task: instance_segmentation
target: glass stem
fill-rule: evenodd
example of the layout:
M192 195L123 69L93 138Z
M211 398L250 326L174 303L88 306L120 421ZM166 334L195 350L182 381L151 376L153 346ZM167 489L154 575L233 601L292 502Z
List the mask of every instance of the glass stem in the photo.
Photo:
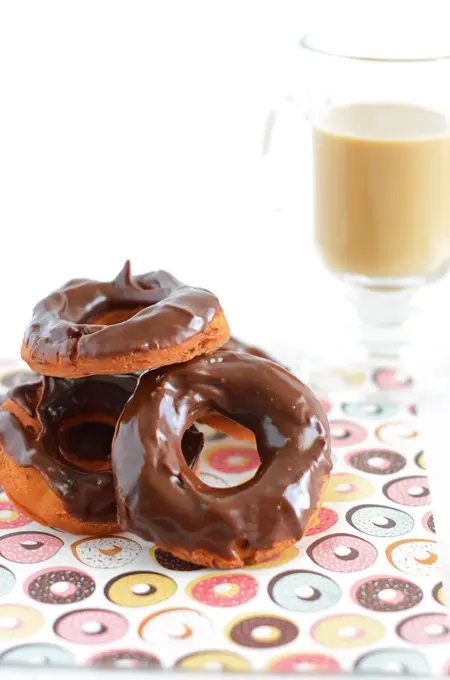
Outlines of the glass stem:
M420 284L416 279L401 281L385 279L372 279L363 277L349 276L344 278L344 285L347 299L351 302L357 314L357 330L365 358L371 363L377 363L381 365L397 365L402 362L403 349L412 342L412 333L411 322L417 317L417 308L412 304L414 295Z

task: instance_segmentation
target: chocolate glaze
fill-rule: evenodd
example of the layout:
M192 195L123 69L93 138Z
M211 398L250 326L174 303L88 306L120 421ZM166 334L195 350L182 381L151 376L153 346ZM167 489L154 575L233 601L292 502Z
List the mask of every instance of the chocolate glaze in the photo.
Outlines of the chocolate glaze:
M32 360L40 364L57 363L62 366L74 364L77 359L96 358L128 355L133 352L143 352L175 346L206 330L214 317L220 310L218 299L208 291L183 285L174 277L163 270L132 277L128 261L117 277L111 282L102 282L86 279L74 279L38 303L34 309L31 324L26 328L23 345L30 351ZM101 323L102 315L114 311L122 312L131 316L122 322L109 325ZM95 319L100 319L100 323L96 324Z
M72 516L84 522L110 522L116 520L116 507L113 475L111 469L86 470L81 467L83 460L107 461L111 454L111 442L101 429L91 428L91 436L96 438L87 442L83 430L73 430L70 451L77 454L69 461L64 456L64 439L61 435L61 425L71 419L83 422L83 416L98 415L98 422L115 423L136 386L138 376L133 374L115 376L109 375L72 379L61 379L35 375L33 379L10 390L8 397L24 409L37 423L39 432L37 436L27 430L15 416L7 411L0 411L0 443L5 453L22 467L33 467L38 470ZM183 444L189 464L194 465L203 446L203 435L194 427L187 432ZM80 467L75 463L74 458L80 460Z
M118 422L112 448L112 461L116 484L119 526L170 551L181 547L189 551L202 549L228 559L236 557L236 548L267 548L284 539L301 538L312 512L319 501L324 481L331 468L330 439L328 421L320 404L309 389L283 368L265 359L229 351L218 351L208 357L199 357L187 363L143 373L133 396L128 402ZM219 412L254 432L262 463L253 478L240 486L226 489L208 487L188 467L183 457L180 444L184 431L197 419L213 412Z
M5 374L0 377L0 406L7 397L9 390L19 385L31 382L31 383L35 382L35 378L36 374L28 370L16 370Z

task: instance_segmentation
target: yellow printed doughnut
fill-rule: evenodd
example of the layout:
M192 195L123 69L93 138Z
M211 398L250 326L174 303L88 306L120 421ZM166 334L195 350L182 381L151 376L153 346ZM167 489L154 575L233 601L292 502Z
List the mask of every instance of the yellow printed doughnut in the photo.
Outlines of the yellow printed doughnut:
M332 474L329 480L325 493L324 500L328 502L349 502L356 501L367 498L374 494L374 487L370 481L362 477L349 473L340 473L336 474Z
M209 670L207 671L237 672L244 672L251 671L252 668L248 660L237 654L232 652L211 650L211 651L200 652L189 655L182 658L177 662L176 666L185 670L196 671Z
M43 627L44 623L44 618L38 611L26 606L16 605L0 605L0 639L5 638L19 638L26 637L35 633Z
M348 614L350 615L339 615L326 617L314 625L311 632L313 639L322 644L328 647L335 648L352 648L366 646L374 643L383 638L384 634L384 627L380 622L365 616Z
M155 572L145 571L138 572L130 572L114 578L109 581L105 587L105 595L112 602L121 606L130 607L136 607L151 606L168 599L177 591L177 584L169 577Z
M444 606L445 606L445 593L442 582L439 582L433 589L432 594L434 599L439 603Z

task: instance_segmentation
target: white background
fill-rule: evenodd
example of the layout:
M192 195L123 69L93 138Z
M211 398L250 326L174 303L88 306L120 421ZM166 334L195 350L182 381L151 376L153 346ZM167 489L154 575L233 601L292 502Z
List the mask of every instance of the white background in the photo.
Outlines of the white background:
M269 111L302 82L297 45L302 35L320 24L337 34L363 17L382 44L387 29L400 37L415 19L418 41L448 24L432 12L444 3L416 0L121 0L2 0L0 7L0 299L1 318L0 355L17 356L23 331L35 302L71 277L113 278L128 257L137 273L165 267L187 282L212 289L220 298L235 334L277 353L287 363L294 366L299 352L333 336L343 324L340 288L320 269L311 244L311 162L308 124L298 115L279 137L282 152L262 161L263 130Z
M293 171L288 177L301 218L286 220L284 214L271 211L272 199L268 200L261 151L263 130L268 111L292 88L293 59L298 41L317 13L314 3L279 0L271 2L173 0L125 2L85 0L43 2L2 2L0 9L0 218L2 258L0 272L2 323L0 350L3 355L17 353L21 335L35 301L73 276L114 277L128 256L136 273L165 267L184 281L213 289L220 297L235 332L272 349L290 347L306 281L304 242L310 228L309 139L306 123L298 119L299 138ZM312 307L308 291L306 308Z

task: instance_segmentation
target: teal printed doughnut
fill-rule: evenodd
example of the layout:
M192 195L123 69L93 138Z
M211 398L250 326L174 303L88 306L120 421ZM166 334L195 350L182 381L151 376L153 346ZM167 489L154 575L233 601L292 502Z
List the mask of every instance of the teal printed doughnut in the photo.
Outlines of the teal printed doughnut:
M414 526L414 520L409 514L402 510L388 506L376 505L360 505L354 507L347 512L346 517L347 522L354 528L370 536L379 537L394 537L401 536L410 532Z
M360 672L378 675L382 673L405 675L424 675L430 673L430 668L427 660L418 650L399 648L387 648L370 652L360 657L355 664L355 670Z
M39 666L70 666L75 664L75 658L72 652L55 644L45 643L34 643L16 646L7 650L0 655L0 665L5 664Z
M344 402L341 406L342 409L348 416L357 420L364 419L376 420L383 419L389 419L395 417L398 412L398 406L391 403L381 404L383 403L369 402Z
M319 573L303 570L292 570L276 575L270 582L268 588L269 595L274 602L285 609L292 611L310 613L319 611L333 606L341 599L342 593L340 586L330 578Z

